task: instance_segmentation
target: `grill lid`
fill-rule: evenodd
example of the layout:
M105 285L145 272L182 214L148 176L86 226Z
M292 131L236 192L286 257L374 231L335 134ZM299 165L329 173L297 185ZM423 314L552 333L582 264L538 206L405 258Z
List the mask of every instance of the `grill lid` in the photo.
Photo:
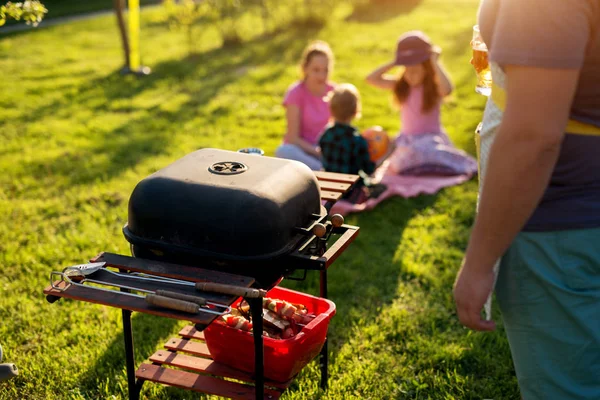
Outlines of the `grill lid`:
M128 241L137 245L150 243L172 249L183 249L215 258L236 259L269 259L292 251L301 237L294 228L310 225L311 214L322 214L319 187L313 172L305 165L296 161L252 155L215 149L202 149L188 155L142 180L135 188L129 200L128 224L122 229Z

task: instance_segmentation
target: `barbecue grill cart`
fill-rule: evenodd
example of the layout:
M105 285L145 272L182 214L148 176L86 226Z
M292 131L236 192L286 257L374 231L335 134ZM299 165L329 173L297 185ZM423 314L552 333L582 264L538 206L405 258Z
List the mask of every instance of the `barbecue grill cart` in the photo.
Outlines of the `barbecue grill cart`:
M355 238L360 228L344 224L341 215L328 216L328 208L355 184L359 176L310 171L305 165L294 161L212 149L203 149L188 155L141 181L134 190L129 201L128 222L122 230L130 245L133 257L102 252L88 264L53 273L50 286L43 291L51 303L63 297L122 309L129 394L130 399L138 399L142 384L147 380L178 387L238 399L276 399L291 383L295 374L321 350L321 387L327 384L327 346L325 337L329 320L335 312L335 305L327 299L327 269ZM189 321L193 324L180 331L181 338L172 339L146 362L135 369L131 317L133 311ZM279 340L263 338L263 300L265 296L309 303L319 315L301 330L297 340ZM250 305L253 333L223 329L219 323L210 324L229 306L239 303L241 297ZM309 270L320 271L320 299L275 286L283 279L303 279ZM231 353L235 343L244 355L239 363ZM98 289L98 282L110 289ZM244 383L222 379L233 378ZM243 342L252 346L239 346Z

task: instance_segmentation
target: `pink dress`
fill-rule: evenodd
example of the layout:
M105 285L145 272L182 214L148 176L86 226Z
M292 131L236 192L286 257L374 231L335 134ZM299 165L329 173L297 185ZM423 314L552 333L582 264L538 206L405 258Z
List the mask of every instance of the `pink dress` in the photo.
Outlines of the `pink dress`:
M433 109L425 113L422 111L423 101L423 86L419 85L410 89L409 95L402 107L401 118L401 124L402 126L400 135L416 135L426 133L434 133L443 134L443 130L441 124L441 101L436 104Z
M307 88L304 81L299 81L290 86L284 98L283 105L287 107L289 105L295 105L299 107L301 113L300 130L300 137L312 144L316 146L320 135L324 130L328 123L330 118L330 112L328 103L324 100L325 94L322 96L314 96ZM326 93L334 89L333 85L327 84Z
M409 95L401 110L401 119L402 127L400 133L395 140L396 148L390 158L389 169L397 174L406 175L472 175L477 172L477 161L465 152L455 147L441 126L441 101L425 114L422 110L423 98L423 86L419 85L411 88Z

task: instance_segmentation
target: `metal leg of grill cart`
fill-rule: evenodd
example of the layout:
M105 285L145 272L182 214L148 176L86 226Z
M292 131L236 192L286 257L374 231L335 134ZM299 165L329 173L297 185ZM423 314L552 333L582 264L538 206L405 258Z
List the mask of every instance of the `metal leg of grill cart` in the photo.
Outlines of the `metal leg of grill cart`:
M138 400L141 388L143 384L144 380L136 380L135 373L135 365L132 327L131 322L131 311L127 310L122 310L123 332L125 344L125 352L127 373L127 377L129 397L130 400Z
M320 385L322 389L326 389L328 384L328 347L327 338L326 338L320 354L321 377L321 381ZM327 299L327 269L320 271L320 297Z
M135 373L135 363L134 352L133 335L131 319L131 311L123 309L122 314L123 333L125 345L125 353L127 374L128 390L130 400L139 400L139 396L144 380L136 380ZM128 289L121 289L121 291L130 292ZM120 272L125 272L127 271L119 269Z
M258 400L264 400L264 368L263 335L262 337L263 329L263 315L262 298L248 298L247 301L250 307L252 318L255 356L255 398Z

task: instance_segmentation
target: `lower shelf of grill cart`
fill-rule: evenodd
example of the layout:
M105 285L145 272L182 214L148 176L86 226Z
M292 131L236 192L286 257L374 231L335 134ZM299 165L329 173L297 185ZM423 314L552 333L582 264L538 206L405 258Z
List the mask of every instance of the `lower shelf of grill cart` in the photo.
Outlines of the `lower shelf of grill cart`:
M193 391L215 395L238 400L255 400L255 395L254 387L249 385L230 381L205 375L179 370L172 369L152 364L141 364L136 373L136 378L145 380ZM264 399L269 400L277 399L281 396L282 392L266 388L264 392Z
M156 351L148 360L154 364L143 363L136 372L136 378L189 390L235 399L255 400L254 380L251 374L231 368L213 361L204 342L204 335L192 326L187 326L178 333L183 338L173 338L165 343L165 350ZM283 383L266 380L265 385L264 398L271 400L278 399L281 395L290 385L292 380Z

